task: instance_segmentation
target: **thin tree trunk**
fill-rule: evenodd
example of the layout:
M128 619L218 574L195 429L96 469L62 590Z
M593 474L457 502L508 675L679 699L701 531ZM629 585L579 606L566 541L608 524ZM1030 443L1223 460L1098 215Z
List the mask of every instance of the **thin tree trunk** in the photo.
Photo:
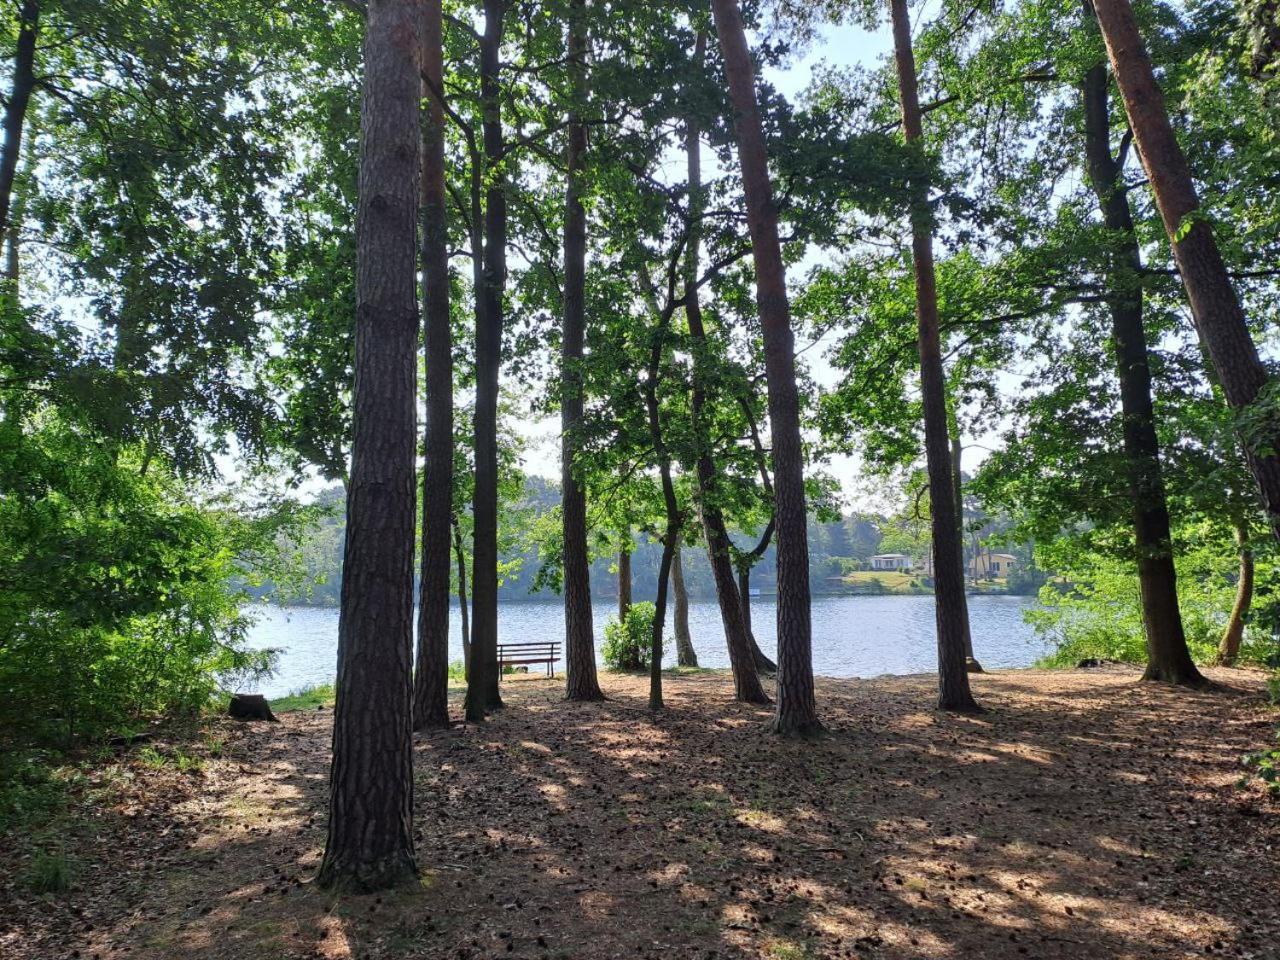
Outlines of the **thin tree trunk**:
M483 284L477 296L485 302L476 319L475 464L473 516L472 627L473 659L466 700L467 719L480 721L488 710L502 708L497 661L498 606L497 589L498 464L497 421L506 267L507 217L505 183L501 171L504 143L501 114L500 59L507 0L484 0L485 26L480 45L483 147L488 186L485 199Z
M1247 521L1239 521L1235 533L1239 556L1239 575L1235 599L1229 619L1219 644L1218 659L1221 664L1228 666L1236 664L1243 639L1245 624L1252 603L1255 575L1254 555L1251 547Z
M754 71L737 0L713 0L712 7L731 95L756 278L757 300L763 336L774 463L778 579L777 620L778 651L777 706L771 729L786 736L804 736L819 733L822 728L817 716L812 665L810 594L803 462L793 336L766 146L756 97Z
M340 612L328 834L318 882L327 889L373 891L414 879L417 873L413 846L412 685L416 427L415 394L418 318L415 285L419 134L420 57L416 4L405 0L371 0L367 16L357 226L357 302L353 404L353 441Z
M673 552L671 570L671 584L674 597L674 628L677 653L678 666L694 668L699 666L696 653L692 643L689 621L689 600L683 573L681 544L677 541Z
M620 623L625 623L632 605L631 537L631 533L629 527L624 533L624 539L619 551L617 563L618 618Z
M463 651L464 673L469 679L471 658L471 639L469 617L469 607L467 595L467 572L464 545L460 526L455 520L453 527L453 539L458 578L458 595L460 615L461 637Z
M953 412L949 415L949 428L951 451L951 461L959 542L961 546L961 565L963 571L963 543L964 527L963 510L962 441L959 431L958 419ZM965 631L965 652L966 669L970 673L981 673L985 672L976 657L973 646L971 631Z
M729 534L715 496L717 470L705 421L705 378L709 346L702 318L697 284L699 271L701 222L704 200L700 169L700 133L696 119L691 115L686 121L686 146L690 200L690 217L688 247L684 268L686 319L694 341L693 360L692 418L699 449L696 470L703 527L734 680L736 700L763 705L770 702L760 682L752 637L743 621L741 601L734 581ZM695 44L695 62L701 64L705 59L707 36L700 31Z
M563 584L566 637L566 700L597 701L605 699L598 682L590 585L585 494L574 471L578 430L583 415L582 372L585 326L586 215L581 199L583 159L587 148L587 132L581 114L587 93L586 0L573 0L570 6L568 47L573 77L573 98L568 117L566 164L566 206L564 232L564 288L561 375Z
M649 706L652 711L663 708L662 678L663 637L670 573L682 523L682 517L672 479L671 459L662 428L657 388L670 320L670 310L661 316L659 326L654 332L649 364L643 388L650 436L658 464L665 511L666 527L656 590L655 613L651 634Z
M965 653L972 648L964 582L963 554L950 452L945 383L941 355L931 217L928 202L928 182L919 176L913 186L912 247L916 294L927 473L929 484L934 567L940 710L973 711L978 709L970 688ZM906 0L890 0L904 134L908 145L922 140L922 125Z
M425 459L422 486L423 507L418 629L418 652L414 694L414 729L449 727L448 660L453 469L453 378L452 339L449 296L449 265L445 173L445 128L441 0L424 0L423 9L423 70L429 108L422 136L422 307L424 326L426 428L424 442Z
M1250 407L1273 382L1260 358L1209 222L1202 215L1188 165L1175 137L1162 94L1128 0L1092 0L1136 142L1184 284L1198 331L1230 407L1235 411ZM1275 430L1274 417L1269 422L1241 437L1245 456L1257 484L1273 535L1280 539L1280 459L1270 452Z
M23 0L19 9L18 34L12 68L12 77L10 93L5 103L3 122L3 143L0 147L0 237L8 233L11 201L21 152L26 113L36 83L34 69L39 28L40 6L38 0Z
M1107 303L1112 322L1112 341L1120 389L1123 445L1134 524L1136 555L1148 659L1144 679L1193 684L1204 683L1188 651L1179 605L1169 517L1163 481L1155 419L1140 276L1141 256L1119 162L1111 153L1107 69L1101 61L1087 71L1082 86L1087 175L1110 235L1107 262Z
M749 643L752 658L758 672L773 675L777 673L777 666L759 646L752 627L752 621L750 591L750 579L754 563L750 557L742 557L739 562L737 587L744 627Z
M761 649L756 639L752 626L750 584L751 571L765 554L776 530L776 510L771 510L770 517L758 542L752 550L738 555L738 591L745 627L750 644L753 659L759 672L775 675L778 667ZM762 487L771 503L776 499L768 467L767 456L751 406L746 397L739 397L739 402L748 422Z

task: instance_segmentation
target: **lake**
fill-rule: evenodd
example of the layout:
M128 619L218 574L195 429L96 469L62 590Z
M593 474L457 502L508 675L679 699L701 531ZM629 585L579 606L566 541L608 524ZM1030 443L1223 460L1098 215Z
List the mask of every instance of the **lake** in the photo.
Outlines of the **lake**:
M814 669L818 675L843 678L922 673L936 670L936 641L933 596L815 596L812 607ZM273 698L309 686L331 683L335 675L338 613L336 608L259 606L255 611L258 620L249 635L250 646L281 650L277 674L259 685L264 693ZM990 668L1030 666L1049 648L1023 620L1022 613L1036 602L1033 597L969 596L970 619L976 655L983 665ZM564 640L563 609L559 600L504 602L499 609L499 635L504 641ZM699 661L703 667L729 667L728 655L717 604L713 601L690 601L690 628ZM761 598L753 603L753 623L759 644L772 655L776 640L774 600ZM615 610L614 602L604 598L593 603L597 644L602 642L604 623ZM459 617L455 603L451 617L451 660L462 660ZM674 666L674 643L669 619L666 637L667 659Z

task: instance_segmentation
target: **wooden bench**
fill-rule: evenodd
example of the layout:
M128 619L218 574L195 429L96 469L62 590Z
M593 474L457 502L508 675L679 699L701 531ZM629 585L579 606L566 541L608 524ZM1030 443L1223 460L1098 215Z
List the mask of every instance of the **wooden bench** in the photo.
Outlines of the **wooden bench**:
M560 643L556 641L530 643L498 643L497 648L498 670L500 679L506 667L524 665L545 664L548 678L554 677L554 665L560 658Z

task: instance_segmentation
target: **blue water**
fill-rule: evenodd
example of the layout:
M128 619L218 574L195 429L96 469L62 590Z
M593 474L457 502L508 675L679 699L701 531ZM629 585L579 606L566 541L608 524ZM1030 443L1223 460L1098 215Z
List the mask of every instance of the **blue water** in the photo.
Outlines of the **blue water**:
M929 672L936 668L936 639L932 596L819 596L812 603L814 669L818 675L844 678ZM331 683L335 675L338 611L334 608L256 607L257 622L250 632L250 645L280 650L279 668L275 676L258 685L269 696L279 696L306 686ZM1022 620L1023 611L1036 602L1030 597L970 596L969 607L975 653L984 666L993 668L1029 666L1047 651L1047 646ZM564 640L563 609L559 601L504 602L499 609L499 637L504 641ZM726 668L729 663L718 607L714 601L693 601L690 605L690 629L701 666ZM753 602L753 626L761 647L770 653L776 642L774 600L764 598ZM604 623L614 611L614 603L603 599L594 604L597 644L602 641ZM459 618L456 603L451 616L451 660L462 660ZM674 665L674 648L670 623L667 632L667 658Z

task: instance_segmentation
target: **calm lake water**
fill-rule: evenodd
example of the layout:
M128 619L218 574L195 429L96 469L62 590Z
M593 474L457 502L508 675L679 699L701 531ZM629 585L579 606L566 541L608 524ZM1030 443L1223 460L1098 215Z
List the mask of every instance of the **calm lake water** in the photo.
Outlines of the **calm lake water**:
M937 668L933 596L844 596L814 598L812 607L814 668L818 675L845 678L929 672ZM335 608L257 607L257 622L249 634L252 647L280 649L279 671L259 686L267 696L280 696L306 686L331 683L335 675L338 612ZM983 665L992 668L1029 666L1048 649L1023 620L1022 613L1036 602L1031 597L970 596L969 607L975 651ZM505 641L563 640L563 608L558 600L505 602L499 609L499 635ZM729 661L718 608L714 601L693 601L690 605L691 634L702 667L728 667ZM771 652L776 642L774 601L762 598L753 604L753 626L762 648ZM593 603L597 643L602 641L605 620L614 612L614 603L603 599ZM455 603L451 620L451 660L462 660L459 617ZM669 662L674 665L674 647L669 620L666 641Z

